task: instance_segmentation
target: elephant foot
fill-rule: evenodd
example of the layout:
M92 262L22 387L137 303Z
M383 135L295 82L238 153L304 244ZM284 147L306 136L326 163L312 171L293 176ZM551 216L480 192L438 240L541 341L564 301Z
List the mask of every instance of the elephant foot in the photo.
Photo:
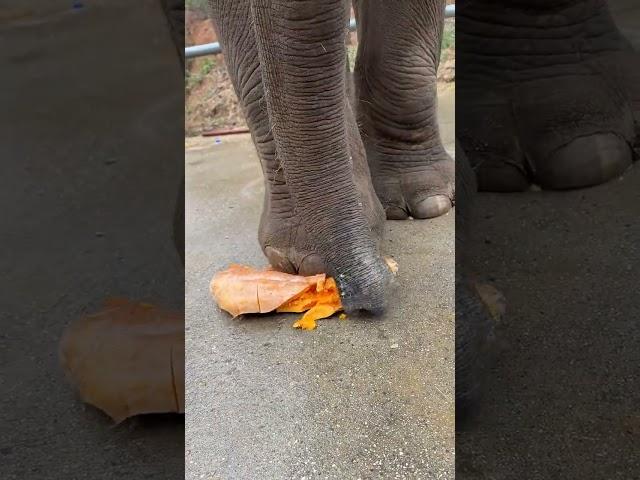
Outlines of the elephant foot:
M455 168L453 159L446 153L442 147L438 147L430 152L421 154L417 159L406 155L397 156L387 155L383 156L375 152L369 152L369 160L372 165L372 179L375 190L384 208L387 218L393 220L402 220L410 218L419 219L426 219L440 216L448 212L452 207L454 203Z
M497 19L486 14L487 39L481 55L470 49L459 52L458 96L465 110L458 120L458 138L476 173L480 191L523 192L533 185L550 190L581 188L601 184L622 175L633 163L640 133L640 55L632 51L616 29L605 7L596 15L584 16L585 9L568 8L564 15L526 12ZM463 20L460 24L461 46L468 45L472 37L477 44L479 31L483 31L479 24ZM508 38L495 41L496 23L518 27L526 35L524 39ZM487 52L496 51L496 61L487 61ZM557 32L557 41L550 37L549 32ZM594 34L585 39L583 34L586 30ZM469 16L480 15L477 11L470 9ZM542 23L548 30L535 28ZM506 15L498 9L496 15Z
M287 273L305 275L324 273L335 277L341 293L343 305L346 311L364 310L377 314L384 310L386 303L386 290L391 278L391 274L382 257L375 253L375 249L352 248L363 244L370 239L354 238L348 234L351 225L344 224L345 238L337 238L335 244L329 247L319 242L318 238L322 227L312 228L292 211L288 202L284 205L281 198L276 202L267 200L259 230L259 240L264 253L273 269ZM343 257L345 250L353 251L354 266L335 264L335 258ZM374 242L379 241L380 237L374 237Z
M463 426L467 420L472 417L479 405L484 378L493 357L493 351L496 320L505 312L500 305L489 303L480 290L461 275L456 273L456 299L455 384L456 428ZM491 295L498 291L493 288Z
M460 101L467 105L464 118L460 122L460 141L477 175L479 190L513 192L528 190L534 184L549 190L581 188L600 184L620 176L631 166L634 156L633 146L636 138L631 104L621 90L600 74L580 78L571 76L535 80L514 85L509 91L502 90L503 98L497 98L500 91L496 89L477 104L462 92ZM574 87L580 83L580 90Z
M348 135L349 150L352 164L353 184L361 201L363 216L366 222L368 239L347 233L353 228L349 221L338 218L344 238L337 238L329 246L318 240L323 230L321 225L312 225L296 213L289 189L285 182L269 182L259 229L259 242L271 266L277 270L287 273L305 275L324 273L335 276L343 296L343 305L346 310L367 310L378 314L384 309L386 287L391 278L388 268L375 248L361 248L368 243L376 247L381 243L384 229L385 214L371 183L371 177L360 138L354 124ZM342 250L354 251L354 258L360 257L356 268L335 263L335 257L344 259L344 255L335 255ZM327 215L331 214L325 199L318 199L317 209L327 209Z

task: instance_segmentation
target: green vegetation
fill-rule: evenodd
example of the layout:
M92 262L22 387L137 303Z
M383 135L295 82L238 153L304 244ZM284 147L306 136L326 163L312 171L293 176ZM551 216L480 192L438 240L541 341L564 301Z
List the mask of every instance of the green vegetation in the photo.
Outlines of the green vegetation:
M206 10L208 7L208 0L186 0L185 5L187 10Z
M455 48L455 23L451 22L445 22L442 39L442 49L444 50L450 48Z
M194 73L187 69L186 74L186 88L187 92L189 92L200 84L208 74L212 71L216 64L215 57L211 56L203 58L199 71Z
M354 71L356 55L357 55L357 45L349 45L347 48L348 62L350 71Z
M213 68L216 64L215 58L211 56L205 58L201 67L201 73L203 76L209 74Z
M441 50L441 63L444 63L448 57L448 49L455 49L455 22L444 21L445 23L442 37Z

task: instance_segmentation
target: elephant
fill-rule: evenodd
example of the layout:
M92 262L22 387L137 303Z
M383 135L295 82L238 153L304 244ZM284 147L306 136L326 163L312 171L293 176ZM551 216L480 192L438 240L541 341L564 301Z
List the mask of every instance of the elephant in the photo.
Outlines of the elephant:
M353 5L357 18L359 42L353 78L353 99L349 94L349 77L345 43L351 4L344 0L209 0L210 14L221 45L233 86L241 104L262 166L265 186L264 205L258 233L260 245L271 266L281 271L306 275L324 272L336 279L345 311L362 310L377 313L384 311L391 274L380 253L379 246L385 219L426 219L443 215L454 206L454 162L442 145L436 119L436 72L439 60L445 5L443 0L409 0L398 2L379 0L355 0Z

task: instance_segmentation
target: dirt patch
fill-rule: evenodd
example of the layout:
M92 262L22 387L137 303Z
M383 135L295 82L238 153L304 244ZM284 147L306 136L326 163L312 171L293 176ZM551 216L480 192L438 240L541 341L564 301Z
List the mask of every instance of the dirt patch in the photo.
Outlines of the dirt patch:
M441 57L441 62L439 66L437 77L438 82L450 83L455 82L455 48L451 47L442 52Z
M225 66L223 57L219 55L214 57L205 57L192 60L187 63L185 114L185 132L187 136L199 135L208 130L216 128L246 126L245 120Z
M216 128L246 126L245 120L225 66L223 55L215 55L186 60L185 135L190 136L199 135L208 130ZM212 23L203 12L187 12L185 39L187 45L195 45L216 42L217 37Z
M208 19L206 13L199 11L188 11L185 16L185 22L186 26L185 39L187 45L196 45L204 43L216 42L217 38L212 21Z

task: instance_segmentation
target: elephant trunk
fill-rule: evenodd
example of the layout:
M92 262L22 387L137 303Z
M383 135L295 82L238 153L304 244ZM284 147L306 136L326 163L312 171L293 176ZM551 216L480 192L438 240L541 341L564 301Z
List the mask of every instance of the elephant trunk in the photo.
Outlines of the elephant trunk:
M456 149L457 164L456 173L457 208L456 217L456 310L455 319L456 335L455 339L456 391L455 397L456 405L456 416L458 420L464 419L476 403L478 398L485 368L490 358L489 349L493 335L493 322L486 307L472 283L472 275L468 260L470 226L473 216L473 201L477 189L475 175L461 148L457 144Z

